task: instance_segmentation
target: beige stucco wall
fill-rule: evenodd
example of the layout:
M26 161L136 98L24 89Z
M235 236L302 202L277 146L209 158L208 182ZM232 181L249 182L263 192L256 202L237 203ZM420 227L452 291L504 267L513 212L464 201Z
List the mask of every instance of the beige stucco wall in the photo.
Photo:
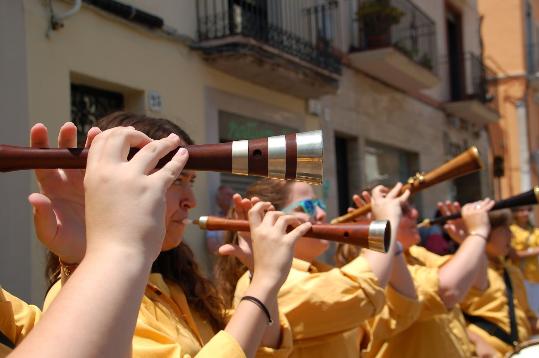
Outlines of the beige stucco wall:
M27 67L25 43L25 17L23 5L18 1L0 1L0 106L2 114L0 118L0 144L25 145L28 141L28 114ZM26 200L29 190L31 179L31 172L13 172L11 173L0 173L0 196L2 200L0 211L0 285L21 297L28 300L31 296L31 264L32 260L31 247L33 241L31 237L31 211Z

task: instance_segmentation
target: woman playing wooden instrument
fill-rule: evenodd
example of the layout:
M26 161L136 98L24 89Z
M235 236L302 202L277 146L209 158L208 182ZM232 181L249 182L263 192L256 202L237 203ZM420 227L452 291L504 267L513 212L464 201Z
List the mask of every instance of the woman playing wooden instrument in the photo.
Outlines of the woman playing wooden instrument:
M97 135L91 149L84 184L85 189L86 252L79 266L37 326L17 348L12 356L74 356L82 357L105 356L126 356L130 354L137 316L152 263L161 249L165 235L166 203L163 199L172 184L178 177L187 159L187 151L178 151L171 161L158 171L151 170L161 157L178 146L180 139L175 133L157 142L131 128L116 128ZM264 216L264 211L271 208L270 203L259 203L248 212L253 234L253 255L259 283L251 286L270 287L276 283L273 296L290 269L294 240L310 227L307 223L286 236L287 217L280 215L275 224ZM240 306L225 329L205 346L198 356L244 356L243 351L254 353L264 330L256 329L269 317L259 307L244 304ZM39 312L2 291L0 328L8 346L17 344L31 329ZM36 213L36 224L44 224L43 210L49 203L46 197L37 194L29 199L40 214ZM37 125L32 131L32 140L46 139L45 127ZM131 160L126 160L126 149L133 145L145 147ZM66 125L61 130L60 137L72 137L74 126ZM62 217L60 233L74 223ZM102 291L104 276L109 285L105 296ZM58 254L69 251L57 243ZM276 254L280 257L270 259L264 252ZM226 344L226 334L232 338L231 344ZM263 301L255 301L260 307L264 307ZM38 227L38 233L44 234L43 227ZM49 212L53 217L61 211ZM261 274L268 276L260 281ZM60 344L50 344L59 340Z
M290 234L284 236L284 230L293 217L272 213L262 218L262 212L271 208L270 204L257 204L248 214L255 226L261 226L254 236L261 242L283 245L278 254L275 247L255 250L242 257L254 259L254 265L266 266L257 271L241 305L227 325L228 318L222 301L210 281L201 275L190 248L183 242L184 221L190 209L197 205L191 189L196 173L184 170L166 192L164 240L159 255L153 263L140 308L132 342L133 356L184 357L203 352L217 356L253 356L261 340L265 348L261 348L262 352L285 355L291 344L286 331L278 322L275 293L281 283L282 271L288 272L286 261L294 240L311 227L303 225ZM37 171L41 194L35 194L31 199L35 212L36 230L38 237L50 247L55 247L62 263L61 273L64 280L70 273L72 264L79 262L84 255L85 240L84 217L84 197L82 191L82 176L79 170L48 170ZM183 144L193 143L187 134L176 125L168 121L125 113L115 113L98 122L101 129L123 126L132 126L154 139L164 138L174 132ZM63 283L58 280L49 291L46 302L46 308L58 294ZM32 130L33 146L44 147L47 143L39 142L37 132L45 132L44 127L37 126ZM75 132L62 140L62 147L76 147ZM50 266L48 272L55 272L51 279L57 279L59 271ZM281 257L273 265L269 259L274 255ZM129 222L130 218L124 215L124 224ZM106 289L99 293L106 296ZM52 260L53 267L57 261ZM126 150L121 153L127 156ZM273 325L265 325L274 321Z
M398 249L395 245L394 235L392 235L389 252L384 254L367 250L364 256L339 269L319 262L315 259L328 249L328 243L324 240L314 240L310 238L302 238L297 241L292 269L278 296L279 308L286 316L291 326L294 342L292 357L359 357L359 345L366 346L369 341L369 335L365 329L365 321L379 311L384 303L384 288L389 280L395 279L391 271L394 255ZM315 224L324 223L326 219L325 205L315 197L312 187L306 183L262 180L248 188L247 197L271 201L277 209L292 213L302 221L309 221ZM227 303L231 306L235 306L249 283L249 272L234 259L228 260L222 258L216 267L216 276ZM379 187L373 204L375 219L389 219L392 225L398 225L400 217L400 204L410 195L407 191L401 195L397 195L400 185L390 191L385 191ZM221 253L230 253L245 245L248 233L239 232L229 238L231 245L220 248ZM399 295L399 291L408 292L410 296L416 295L410 277L407 282L403 280L393 294ZM235 195L234 200L241 201L241 196ZM358 338L358 329L362 334ZM237 213L241 218L244 213Z
M484 288L483 283L476 280L477 273L480 268L476 264L483 254L488 228L487 212L493 204L489 199L466 206L463 215L470 233L454 256L438 256L417 245L420 241L416 226L418 214L416 209L406 204L396 235L404 250L404 257L406 261L418 294L420 306L419 314L415 320L407 322L408 326L401 324L393 325L394 329L386 335L373 334L374 340L371 349L365 352L367 357L446 357L470 357L474 350L467 336L464 320L458 304L473 285ZM386 317L378 316L368 322L373 333L378 331L378 325L397 320L393 317L407 313L398 306L386 307L382 312ZM342 265L357 257L358 253L345 246L338 248L337 258ZM356 196L356 204L363 205Z
M510 249L511 233L510 229L511 219L511 212L507 209L497 211L493 211L488 214L490 229L487 236L486 254L482 259L488 266L487 272L482 270L478 272L478 279L486 283L483 289L474 286L460 304L467 322L472 341L476 340L476 353L481 356L493 349L501 356L513 351L516 345L528 339L533 334L539 333L539 327L537 317L528 304L524 282L521 272L506 259ZM447 231L455 241L461 242L466 233L459 219L446 224ZM439 207L444 215L460 212L460 205L456 203L447 203Z

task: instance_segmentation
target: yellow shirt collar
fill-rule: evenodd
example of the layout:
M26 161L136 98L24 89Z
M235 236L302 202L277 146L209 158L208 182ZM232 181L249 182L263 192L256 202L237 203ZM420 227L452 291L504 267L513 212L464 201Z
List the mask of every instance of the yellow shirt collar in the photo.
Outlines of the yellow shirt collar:
M313 273L323 272L327 271L332 268L331 266L320 262L314 261L310 263L301 259L293 258L292 264L292 268L297 270L299 271Z
M172 296L169 287L165 282L164 279L160 273L151 273L149 277L149 283L158 289L163 293L170 297Z
M177 316L182 318L188 325L191 329L201 345L203 347L204 342L191 311L184 292L178 285L171 286L167 285L162 275L158 273L151 273L149 279L148 287L149 285L152 290L158 289L163 295L158 295L173 311Z

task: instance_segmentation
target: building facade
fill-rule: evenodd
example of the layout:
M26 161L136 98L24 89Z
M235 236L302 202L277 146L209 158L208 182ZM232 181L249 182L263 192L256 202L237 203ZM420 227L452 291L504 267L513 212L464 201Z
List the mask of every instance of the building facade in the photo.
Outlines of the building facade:
M489 128L493 154L496 158L496 169L495 187L497 196L504 197L517 194L539 184L538 176L539 170L539 103L537 75L539 68L539 54L537 45L539 38L539 1L529 0L491 1L479 0L480 15L484 18L482 33L484 45L483 60L495 70L498 83L498 96L501 120Z
M493 96L481 58L478 9L475 0L429 1L314 0L288 1L282 0L96 1L68 1L8 0L0 3L0 105L3 110L0 132L1 144L25 145L31 125L42 121L54 133L64 121L74 120L83 136L95 119L112 110L121 109L167 118L181 125L197 143L212 143L318 129L325 130L325 183L316 190L328 202L330 218L344 212L354 192L379 182L390 184L439 165L474 144L478 146L485 163L489 166L487 124L498 120ZM0 175L0 189L6 204L0 218L4 232L0 254L0 285L31 302L41 303L44 291L44 254L32 231L32 214L26 196L37 189L31 172L13 172ZM492 187L487 170L416 195L415 202L425 215L432 215L437 201L452 198L468 201L491 193ZM191 216L212 213L216 188L224 182L240 192L250 182L250 178L201 172L194 187L198 203ZM202 262L209 262L202 231L189 228L186 239ZM381 20L373 25L373 16Z

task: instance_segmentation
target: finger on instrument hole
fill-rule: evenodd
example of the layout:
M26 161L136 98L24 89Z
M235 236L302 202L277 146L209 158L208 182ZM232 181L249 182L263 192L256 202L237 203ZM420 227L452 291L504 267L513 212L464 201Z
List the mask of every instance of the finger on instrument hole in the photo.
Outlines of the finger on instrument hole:
M263 221L263 223L268 224L274 226L277 221L279 217L284 216L284 213L283 213L279 211L268 211L265 215Z
M297 227L289 233L287 234L285 238L289 240L293 243L298 239L301 237L305 236L308 231L312 228L312 223L308 222L305 222Z
M187 149L183 148L180 148L171 159L170 161L166 163L163 167L156 172L151 175L152 178L162 178L164 187L165 190L169 188L179 177L184 167L187 162L189 155Z
M160 160L172 151L178 148L181 142L179 136L173 133L168 136L168 137L150 142L142 147L130 160L130 165L136 166L140 170L147 174L153 171Z
M249 210L248 215L249 221L251 228L255 228L259 226L262 222L264 215L267 210L271 205L271 203L267 202L262 202L262 201L252 206L254 207Z
M294 225L298 227L301 223L298 218L292 215L283 215L278 218L275 224L275 228L278 230L282 232L286 232L286 229L290 226Z
M143 147L153 141L145 134L132 128L126 127L115 127L104 132L106 142L105 147L107 152L106 157L110 160L126 162L130 148L134 147L139 148Z

